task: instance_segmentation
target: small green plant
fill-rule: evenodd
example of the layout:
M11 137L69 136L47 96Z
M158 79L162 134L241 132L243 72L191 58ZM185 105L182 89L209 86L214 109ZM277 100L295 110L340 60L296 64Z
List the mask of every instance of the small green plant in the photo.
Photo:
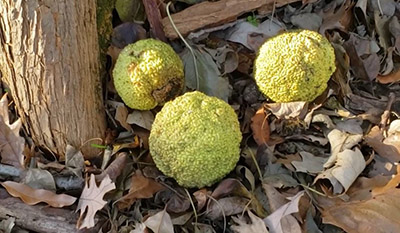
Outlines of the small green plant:
M248 16L247 18L247 22L251 23L253 26L257 27L259 24L259 22L255 14L254 13L253 11L253 15Z

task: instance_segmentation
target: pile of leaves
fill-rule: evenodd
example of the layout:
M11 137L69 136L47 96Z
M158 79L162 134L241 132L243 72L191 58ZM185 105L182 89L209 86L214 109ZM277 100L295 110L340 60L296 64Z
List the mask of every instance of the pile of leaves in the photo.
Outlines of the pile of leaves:
M170 43L180 55L185 65L186 86L188 90L196 89L226 101L237 111L243 135L241 158L234 171L215 185L201 189L185 189L156 169L148 150L148 137L154 117L160 109L141 111L128 109L117 95L112 84L112 77L108 80L106 95L107 114L109 118L109 131L104 145L94 145L103 151L97 158L87 161L79 149L67 146L65 157L57 157L35 147L20 134L21 122L10 110L6 95L0 100L0 133L1 147L0 180L9 195L19 198L28 205L44 205L79 212L69 219L80 231L107 232L152 232L159 233L182 232L247 232L251 233L282 232L288 233L309 232L397 232L400 227L399 219L400 207L400 167L397 163L400 159L400 85L400 4L392 0L331 0L275 1L272 5L266 1L221 0L216 2L181 0L168 6L162 1L117 0L113 17L114 28L108 51L110 72L121 49L128 44L151 36ZM297 28L315 30L326 36L335 48L337 69L330 80L327 91L313 102L272 103L259 92L252 76L252 65L258 49L265 40L283 31ZM11 218L0 221L0 229L9 233L18 220ZM215 12L211 6L229 4L229 8ZM182 32L180 38L174 28Z

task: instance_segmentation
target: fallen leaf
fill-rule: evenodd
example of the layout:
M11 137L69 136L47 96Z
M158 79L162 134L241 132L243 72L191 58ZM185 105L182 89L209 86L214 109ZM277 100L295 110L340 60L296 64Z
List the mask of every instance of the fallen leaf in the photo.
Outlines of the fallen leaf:
M114 118L120 123L122 127L129 131L132 131L132 127L127 123L127 118L129 113L127 107L125 106L118 106L116 110L116 112Z
M257 144L260 145L266 144L269 140L270 132L268 120L263 107L261 107L255 114L251 119L251 125L250 125L253 132L253 137Z
M321 17L322 15L323 21L321 27L319 28L319 32L323 35L324 35L326 30L337 29L339 29L345 32L348 32L353 20L353 14L352 10L355 3L350 0L345 0L336 10L337 3L335 2L332 4L327 5L326 9L320 12Z
M281 119L299 118L300 119L304 118L307 112L308 104L308 102L289 102L287 103L269 103L265 105L268 110L274 115L278 118Z
M264 223L268 226L269 231L272 233L283 233L281 221L281 219L293 213L297 213L299 210L298 206L300 199L304 194L304 191L301 191L294 196L290 198L287 198L291 201L286 204L282 206L267 217L263 219ZM300 231L301 233L301 228Z
M208 194L206 189L204 187L203 189L197 190L197 191L193 193L193 195L195 198L197 202L197 210L199 211L204 207L207 202L208 198L207 196Z
M279 193L277 189L270 185L263 182L262 187L268 200L268 201L270 212L274 212L280 208L282 206L288 203L289 202L285 196L283 194ZM301 228L297 220L291 215L283 216L280 220L283 232L288 232L293 233L302 231L301 230Z
M361 37L354 33L350 33L350 38L344 42L343 46L346 50L346 51L350 58L351 69L356 77L362 80L366 80L370 81L375 79L379 73L380 67L380 60L377 54L377 50L379 50L379 46L375 42L370 39Z
M118 208L120 209L124 209L128 208L138 199L149 198L159 191L160 191L166 188L160 184L152 179L143 176L141 172L139 170L132 176L131 180L131 184L129 192L118 200Z
M196 75L196 71L192 54L188 49L185 49L180 55L183 61L185 70L185 74L186 86L192 89L200 91L210 96L214 96L219 98L227 102L231 94L232 87L230 86L229 81L225 78L221 77L221 74L215 62L212 58L212 56L199 46L192 46L192 47L196 60L198 74Z
M333 193L337 194L348 191L348 189L365 168L366 164L364 157L360 150L357 148L354 150L347 149L337 154L337 158L334 166L326 170L321 173L315 178L314 183L315 183L320 179L328 179L331 183L333 187Z
M340 126L337 123L336 128L331 130L327 133L327 137L330 143L331 147L331 154L327 161L324 165L325 169L333 165L337 159L338 154L346 149L350 149L356 145L361 141L363 137L362 130L360 124L362 123L357 123L353 121L347 121Z
M144 224L149 228L155 233L174 233L174 231L172 221L170 215L165 211L167 210L162 210L156 214L152 216L151 216L144 221Z
M377 76L377 80L379 83L386 84L392 83L400 81L400 69L398 69L398 70L391 73L387 75L382 76L380 75Z
M108 167L100 174L95 176L97 182L99 182L105 178L107 176L114 182L115 182L117 178L121 173L125 167L127 154L126 152L121 152L123 153L119 153L118 155Z
M268 233L268 231L265 224L262 219L253 214L251 211L247 211L248 214L250 219L247 222L243 215L236 216L232 216L232 219L234 223L235 224L231 226L231 228L235 233L240 233L244 232L249 233Z
M323 165L327 160L327 158L317 157L310 153L305 151L302 151L298 153L302 156L302 161L293 161L291 162L296 169L297 172L301 172L313 174L316 174L323 171L324 169Z
M22 125L21 119L16 120L14 123L10 124L9 120L8 109L8 105L7 94L5 94L0 100L0 153L1 162L5 164L11 165L15 167L20 169L24 169L25 165L24 160L24 153L25 142L24 138L19 135L20 130Z
M246 21L240 21L230 28L226 30L225 37L226 40L242 44L252 51L258 51L259 48L265 40L276 35L285 29L285 25L274 18L273 20L269 19L266 20L256 26Z
M91 173L90 177L86 183L84 188L81 194L77 208L77 211L80 210L80 216L77 222L77 229L89 228L88 229L95 226L95 222L94 218L97 211L102 209L107 202L103 200L103 196L108 192L115 189L115 185L107 175L101 182L98 187L95 181L95 175Z
M314 31L318 31L318 30L321 26L323 20L321 16L316 13L310 13L306 12L308 13L304 13L293 15L290 18L291 23L299 28L306 29Z
M181 226L186 224L189 220L190 219L192 218L193 214L193 212L187 212L179 216L177 216L173 218L172 217L172 221L173 225L177 225Z
M53 176L49 171L35 168L29 168L22 178L21 183L23 183L34 189L41 189L50 190L55 192L56 190L55 180L54 180Z
M240 213L242 213L244 209L248 206L249 202L249 200L245 198L235 196L231 197L222 198L218 200L209 202L209 206L208 204L206 215L211 219L214 220L223 217L234 215Z
M323 197L318 197L318 202L322 209L321 211L323 222L337 226L350 233L365 232L375 232L379 233L390 232L397 232L400 227L400 223L398 220L400 217L400 212L398 211L400 207L400 189L396 188L400 179L397 173L385 186L381 187L379 186L381 182L376 183L375 178L365 179L372 181L366 184L368 185L358 187L357 192L350 194L350 200L346 202L339 198L327 200L329 198ZM367 195L362 195L363 199L359 199L361 191ZM399 166L397 170L399 173Z
M390 135L391 139L392 138L396 140L390 140L392 139L385 140L385 136L384 138L383 133L378 126L374 126L370 131L365 137L365 142L375 150L377 154L378 154L383 157L388 159L393 162L397 162L400 161L400 145L399 136L395 135Z
M276 163L274 164L270 164L266 166L266 168L265 172L263 176L262 182L265 183L269 184L277 188L279 188L294 187L298 185L298 182L293 178L291 173L288 169L284 168L281 164Z
M145 111L135 110L130 114L129 114L126 120L127 123L130 124L135 124L145 129L150 130L154 120L154 116L152 112L150 111Z
M71 145L67 145L66 149L65 158L65 164L68 170L72 171L76 176L82 178L82 171L84 170L85 166L85 160L83 155L80 150L78 150L72 146Z
M56 194L50 191L42 189L34 189L24 184L18 183L11 181L7 181L0 184L8 191L8 193L14 197L18 197L25 203L29 205L34 205L41 202L44 202L48 204L53 207L60 208L72 205L76 200L76 198L65 194Z

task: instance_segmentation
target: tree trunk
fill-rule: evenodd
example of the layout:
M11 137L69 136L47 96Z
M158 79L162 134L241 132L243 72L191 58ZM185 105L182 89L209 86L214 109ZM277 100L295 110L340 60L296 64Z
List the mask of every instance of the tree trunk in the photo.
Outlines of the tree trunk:
M87 140L104 137L106 126L102 95L102 87L99 72L99 53L98 38L96 26L96 1L64 0L0 0L0 75L9 87L19 114L36 145L43 147L63 157L67 143L79 149ZM86 158L95 156L95 149L91 148L89 144L82 148Z

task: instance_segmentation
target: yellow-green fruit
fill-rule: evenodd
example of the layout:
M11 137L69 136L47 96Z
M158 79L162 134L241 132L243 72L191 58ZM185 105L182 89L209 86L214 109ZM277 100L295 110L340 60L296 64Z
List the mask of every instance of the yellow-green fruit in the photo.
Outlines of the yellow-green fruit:
M271 38L266 41L260 48L254 66L254 76L257 84L261 92L272 100L276 102L308 101L312 101L317 97L322 94L327 87L327 83L335 69L335 57L334 50L329 41L319 33L308 30L297 30L295 31L287 32Z
M146 110L152 109L158 105L161 105L177 96L182 92L184 84L184 71L183 64L180 58L168 44L154 39L145 39L129 45L122 50L116 62L113 72L114 85L118 93L126 105L133 109Z
M185 187L202 187L211 185L221 179L231 171L235 166L240 156L240 143L242 137L237 116L231 106L225 102L215 97L210 97L200 92L195 91L183 95L165 104L161 111L156 116L151 131L149 139L150 152L156 165L164 174L173 178L181 185Z

